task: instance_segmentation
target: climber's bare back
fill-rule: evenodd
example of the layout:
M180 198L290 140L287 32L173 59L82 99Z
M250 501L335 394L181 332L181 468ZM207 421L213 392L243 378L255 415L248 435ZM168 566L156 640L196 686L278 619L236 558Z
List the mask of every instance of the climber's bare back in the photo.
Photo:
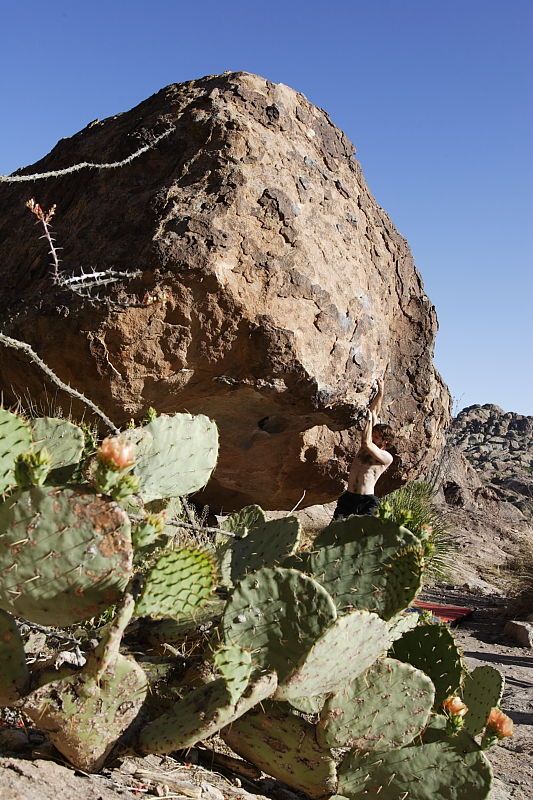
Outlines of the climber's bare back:
M363 444L352 462L348 479L348 491L362 495L370 495L374 494L376 484L381 475L385 472L392 463L393 459L392 455L386 451L376 447L379 452L379 459Z

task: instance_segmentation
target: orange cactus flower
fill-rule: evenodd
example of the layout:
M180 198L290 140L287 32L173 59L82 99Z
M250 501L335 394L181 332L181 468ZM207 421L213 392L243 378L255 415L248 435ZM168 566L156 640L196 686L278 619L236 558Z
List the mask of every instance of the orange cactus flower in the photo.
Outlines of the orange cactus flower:
M464 717L467 712L468 712L468 708L461 698L457 696L450 696L441 704L444 710L448 715L456 717Z
M494 707L491 710L487 723L487 732L491 733L499 739L512 736L513 734L513 721L503 712L498 708Z
M112 468L118 470L126 469L135 463L135 448L133 444L128 442L120 436L108 437L103 440L97 451L97 459Z

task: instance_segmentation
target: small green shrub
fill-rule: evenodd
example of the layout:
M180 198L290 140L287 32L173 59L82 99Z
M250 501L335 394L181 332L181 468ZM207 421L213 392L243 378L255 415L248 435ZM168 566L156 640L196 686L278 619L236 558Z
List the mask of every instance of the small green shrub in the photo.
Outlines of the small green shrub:
M390 520L409 529L421 542L426 562L426 578L433 580L447 578L454 551L454 543L445 521L443 513L435 503L435 488L428 482L413 482L405 485L385 497L380 504L378 515L382 520Z

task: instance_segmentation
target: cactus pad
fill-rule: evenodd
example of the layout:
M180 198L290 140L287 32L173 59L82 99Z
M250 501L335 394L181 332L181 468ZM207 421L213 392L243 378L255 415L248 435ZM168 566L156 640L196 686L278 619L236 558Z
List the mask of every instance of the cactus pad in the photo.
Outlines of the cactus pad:
M376 797L380 800L473 800L484 800L489 794L492 778L492 770L484 754L477 748L465 751L451 740L411 747L407 747L385 752L362 754L358 751L352 751L347 754L339 768L338 792L351 800L363 800L370 797Z
M291 698L291 699L287 701L292 708L307 715L319 715L322 709L328 696L326 693L322 695L317 695L310 697Z
M228 644L235 644L252 652L254 663L267 669L276 671L280 681L284 680L302 661L314 643L336 618L336 611L333 601L326 591L311 578L295 570L279 568L262 568L256 572L248 574L236 587L226 607L223 618L223 627L225 639Z
M150 616L157 619L166 618L178 618L190 615L208 601L212 596L216 580L216 567L213 557L204 549L182 548L174 551L165 552L147 574L143 590L136 607L136 616Z
M410 531L389 520L382 520L373 516L355 516L334 520L314 540L314 549L330 545L338 545L353 541L372 537L374 545L382 551L384 558L394 555L397 549L399 539L406 545L418 540Z
M17 458L31 448L31 429L24 419L0 407L0 496L15 485L14 469Z
M10 614L0 610L0 706L7 706L16 701L25 693L29 684L29 672L26 663L23 643L18 628L14 619Z
M375 614L364 611L354 611L334 621L330 626L311 647L301 664L281 683L276 694L276 699L285 699L310 697L331 692L362 673L388 648L387 624Z
M118 739L135 719L146 696L147 682L144 672L136 663L119 654L113 665L103 676L99 682L81 672L64 679L51 682L36 690L25 699L23 711L43 730L47 731L50 739L56 748L78 769L88 772L98 771Z
M235 697L236 683L231 692L225 679L219 678L190 692L186 697L176 703L171 711L161 716L144 727L139 736L139 746L142 753L167 753L192 746L199 741L207 738L218 732L223 727L229 725L256 705L272 695L277 685L275 673L268 673L258 677L247 685L243 682L239 696Z
M137 445L134 472L139 480L139 492L145 502L170 497L186 495L199 490L206 484L216 464L218 453L218 432L215 423L205 416L183 413L170 416L161 415L143 427L126 431L123 435L130 441Z
M250 530L266 522L266 517L264 512L259 505L250 505L243 508L239 511L233 513L223 519L220 523L221 530L232 532L240 536L244 536L248 534Z
M213 660L219 675L225 679L228 692L235 702L239 699L250 680L252 669L252 659L250 653L232 645L228 646L222 646L214 655Z
M408 530L390 522L385 522L373 517L352 516L332 523L316 538L313 551L305 553L288 561L287 565L298 567L315 578L333 597L340 613L344 613L353 607L373 611L388 620L410 604L420 589L423 566L422 549L417 539Z
M309 798L321 798L335 792L337 783L335 763L330 751L322 749L316 742L314 726L300 717L288 713L278 704L270 703L265 705L265 711L255 708L239 719L230 727L222 730L221 735L225 742L237 753L270 775L284 782L292 788L304 792Z
M420 670L430 677L435 687L435 707L439 709L443 701L458 690L462 679L464 669L460 652L448 627L444 625L421 625L407 632L394 643L391 653L395 658L408 663Z
M408 664L387 658L376 663L356 679L328 698L322 711L317 733L318 741L326 747L354 747L363 751L372 750L381 751L400 747L412 741L426 726L434 701L434 688L430 679L423 673Z
M31 419L31 425L34 449L38 450L45 447L50 455L51 459L50 469L66 467L77 464L82 456L85 440L84 432L76 425L66 420L50 417Z
M264 566L273 566L294 553L299 543L301 527L298 519L293 516L264 522L251 529L241 538L233 539L224 551L221 561L221 567L225 585L233 585L244 577L246 573L254 571Z
M504 690L504 677L498 670L488 665L476 667L473 671L466 676L463 684L462 697L468 708L468 712L464 718L464 730L472 736L479 734L483 731L492 708L499 706Z
M0 507L0 607L34 622L62 627L93 617L118 600L130 576L132 568L132 553L129 519L118 505L106 499L72 488L34 487L27 491L16 490Z
M400 638L408 631L417 627L419 620L419 615L415 612L408 612L404 613L399 613L387 621L388 629L388 637L391 643Z

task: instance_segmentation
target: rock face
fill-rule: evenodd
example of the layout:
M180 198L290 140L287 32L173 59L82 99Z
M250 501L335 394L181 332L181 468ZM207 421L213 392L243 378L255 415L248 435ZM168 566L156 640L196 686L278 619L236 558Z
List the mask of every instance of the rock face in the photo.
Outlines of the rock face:
M360 422L377 377L387 371L383 420L395 429L397 459L381 486L382 493L421 473L439 453L449 414L449 394L431 363L437 321L406 243L368 191L351 144L322 111L291 89L246 73L230 73L167 87L127 113L93 123L73 137L60 141L48 156L18 174L58 170L80 162L118 162L168 129L170 134L119 169L89 169L30 183L0 183L0 306L5 332L29 342L62 378L95 400L119 424L141 416L150 405L162 412L185 410L210 414L219 424L222 448L216 473L202 499L225 511L255 501L270 509L291 508L307 490L302 506L332 500L342 489L350 454L358 442ZM81 269L141 271L141 278L102 289L97 302L77 297L53 283L48 256L23 202L32 196L45 208L57 202L55 229L66 275L79 274ZM1 383L5 398L29 393L36 403L50 395L50 385L22 354L0 350ZM60 395L56 401L67 407L71 401Z

